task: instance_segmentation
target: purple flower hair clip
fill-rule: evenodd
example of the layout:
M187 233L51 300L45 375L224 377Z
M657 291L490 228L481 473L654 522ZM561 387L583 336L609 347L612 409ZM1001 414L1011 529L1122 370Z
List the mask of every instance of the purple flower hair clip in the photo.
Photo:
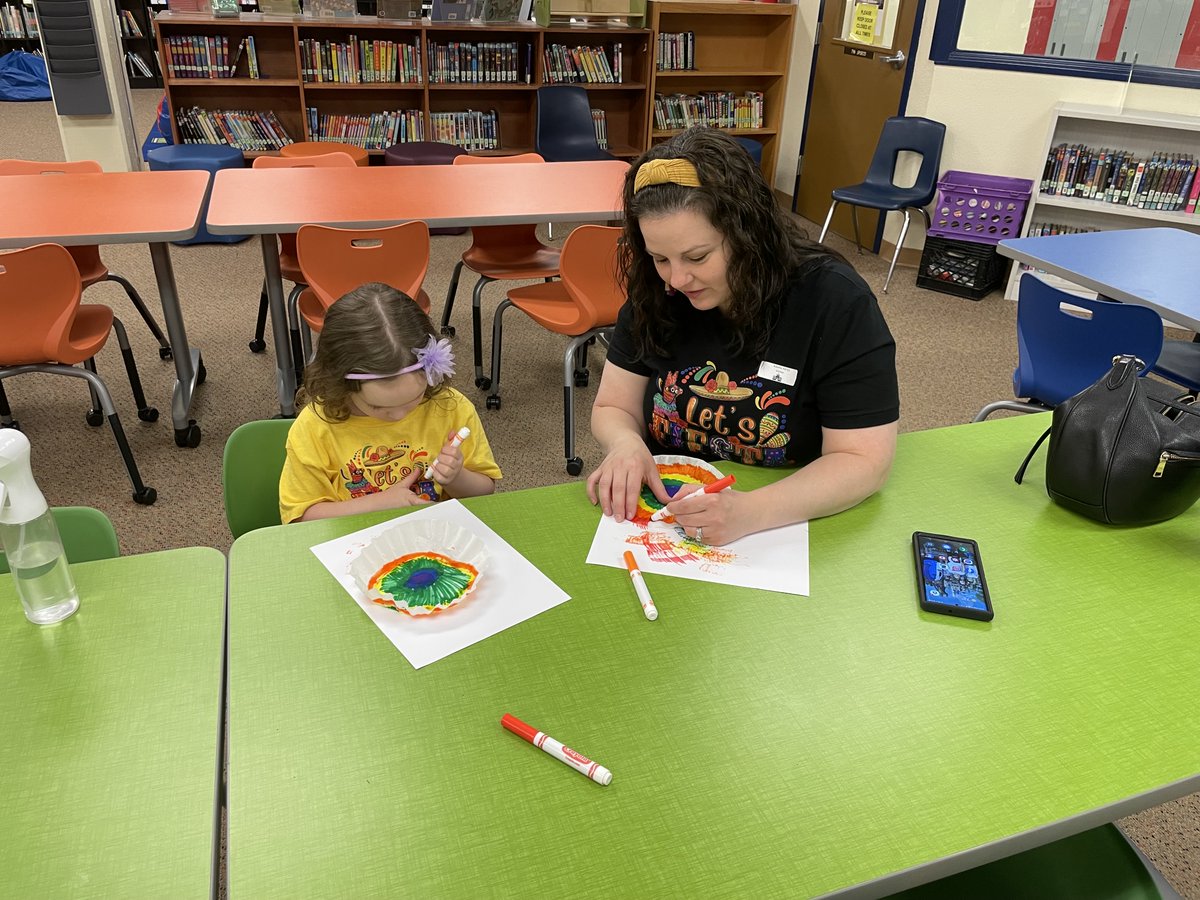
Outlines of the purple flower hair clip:
M361 381L387 379L422 369L430 386L439 384L443 379L454 374L454 354L449 340L436 338L431 334L425 346L413 349L417 362L396 372L386 374L350 373L346 375L346 380Z

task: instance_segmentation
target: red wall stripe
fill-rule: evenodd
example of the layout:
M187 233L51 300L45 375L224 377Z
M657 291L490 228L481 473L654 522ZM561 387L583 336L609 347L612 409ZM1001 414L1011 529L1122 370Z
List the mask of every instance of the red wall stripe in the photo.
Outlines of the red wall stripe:
M1035 4L1033 9L1024 52L1025 55L1044 56L1046 52L1057 0L1035 0Z
M1176 64L1176 68L1191 69L1200 69L1200 0L1195 0L1184 32Z
M1102 61L1115 61L1119 50L1130 4L1130 0L1110 0L1099 44L1096 55L1096 59ZM1195 16L1195 4L1192 11Z

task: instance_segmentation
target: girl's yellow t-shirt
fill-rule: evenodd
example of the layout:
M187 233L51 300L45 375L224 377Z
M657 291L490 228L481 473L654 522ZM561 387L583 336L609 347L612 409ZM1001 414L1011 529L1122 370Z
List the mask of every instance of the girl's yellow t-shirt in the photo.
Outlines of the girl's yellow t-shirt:
M300 517L310 506L322 501L342 501L386 490L400 482L418 466L425 468L435 460L451 433L466 425L472 432L461 446L465 468L497 480L502 477L474 405L456 389L449 388L422 403L400 421L387 421L367 416L353 415L341 423L323 420L311 403L300 411L287 436L287 453L279 488L281 522L288 523ZM441 488L429 480L420 480L413 487L430 499L437 499Z

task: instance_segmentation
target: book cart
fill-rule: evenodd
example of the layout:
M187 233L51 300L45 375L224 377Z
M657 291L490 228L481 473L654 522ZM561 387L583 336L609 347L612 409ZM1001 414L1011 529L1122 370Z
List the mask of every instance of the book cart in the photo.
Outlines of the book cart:
M1168 226L1200 232L1200 218L1195 200L1200 190L1200 118L1162 113L1135 111L1061 102L1052 111L1044 150L1021 236L1086 231ZM1038 272L1038 276L1059 289L1089 296L1093 293L1050 274ZM1015 299L1019 278L1030 268L1022 264L1012 266L1006 288L1006 298Z

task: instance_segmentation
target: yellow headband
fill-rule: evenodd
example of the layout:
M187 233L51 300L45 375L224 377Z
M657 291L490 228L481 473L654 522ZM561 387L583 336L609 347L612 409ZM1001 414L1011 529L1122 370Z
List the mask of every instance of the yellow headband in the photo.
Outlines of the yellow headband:
M634 193L638 192L646 186L669 183L690 187L700 187L701 183L695 165L685 158L657 158L645 162L638 170L635 176Z

